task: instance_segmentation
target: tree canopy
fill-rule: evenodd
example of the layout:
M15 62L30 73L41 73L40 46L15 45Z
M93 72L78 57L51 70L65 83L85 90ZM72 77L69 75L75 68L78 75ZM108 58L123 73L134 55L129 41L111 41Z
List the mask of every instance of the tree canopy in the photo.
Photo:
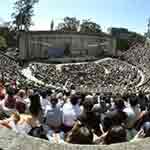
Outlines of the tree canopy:
M0 34L0 49L2 50L6 48L7 48L7 46L6 39L2 36Z
M17 0L14 4L14 8L15 12L12 13L13 20L13 24L16 30L27 30L25 31L29 30L29 28L32 24L32 17L34 14L34 9L33 11L34 5L40 0Z
M65 17L63 21L63 22L58 24L57 30L65 32L71 32L69 31L76 32L77 32L79 28L80 24L80 20L79 20L74 17Z
M101 31L101 26L96 23L89 20L83 20L83 21L80 27L80 32L93 33L100 33Z
M101 26L94 22L91 22L93 21L86 19L88 20L83 20L81 24L80 23L81 21L74 17L65 17L62 23L59 23L57 29L58 31L69 32L79 32L94 33L100 33L101 31Z

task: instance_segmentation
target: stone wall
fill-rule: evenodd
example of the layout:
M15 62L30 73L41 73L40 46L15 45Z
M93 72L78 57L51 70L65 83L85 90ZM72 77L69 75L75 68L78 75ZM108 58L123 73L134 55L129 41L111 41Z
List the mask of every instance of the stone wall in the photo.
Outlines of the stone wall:
M100 55L103 51L107 52L111 54L115 53L115 47L114 40L110 35L103 33L95 34L79 33L71 32L63 33L65 32L39 31L32 31L28 32L21 32L19 41L20 57L20 58L24 59L43 58L47 58L48 56L48 50L49 48L56 49L58 48L65 49L68 44L71 51L71 56L82 56L80 55L87 56L96 56Z
M67 144L49 144L47 141L27 136L19 135L18 134L6 129L0 129L0 149L7 150L149 150L150 144L150 138L136 142L130 143L125 143L110 145L108 146L96 145L91 146L85 145L86 146Z

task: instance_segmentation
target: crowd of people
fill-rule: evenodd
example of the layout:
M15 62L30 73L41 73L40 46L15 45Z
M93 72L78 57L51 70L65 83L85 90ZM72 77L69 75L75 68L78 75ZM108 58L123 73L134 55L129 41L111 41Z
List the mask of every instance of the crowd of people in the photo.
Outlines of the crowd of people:
M147 75L149 74L149 69L150 61L149 56L150 58L150 53L149 48L145 47L141 44L137 44L139 43L136 44L129 49L128 51L124 52L123 56L125 60L131 64L135 65L136 66L140 69Z
M105 88L110 89L114 88L113 89L117 88L134 87L141 81L141 76L139 73L137 68L122 62L116 59L111 59L99 63L91 62L92 63L76 64L71 64L63 65L58 69L56 65L39 64L33 63L35 64L30 64L30 68L34 76L40 80L51 85L63 87L65 84L68 88L72 85L76 85L74 86L78 89L83 88L95 90Z
M141 79L141 75L139 73L137 68L130 65L119 60L115 59L110 59L97 63L94 62L77 64L67 64L63 65L59 68L55 65L51 65L40 63L30 63L29 67L33 75L34 76L39 80L44 82L45 84L52 85L56 87L61 87L65 86L69 89L73 84L79 90L85 89L88 91L97 91L98 88L100 92L101 91L108 91L112 92L120 90L122 91L125 89L129 88L133 88L140 83ZM31 87L35 87L35 83L32 82L23 75L21 71L23 68L18 65L15 61L1 54L0 55L0 65L1 63L0 72L0 78L6 82L6 83L15 82L21 87L27 86L31 85Z
M124 60L127 62L136 66L144 73L145 77L145 81L146 85L145 83L143 87L142 87L145 91L149 91L150 90L149 86L150 88L150 81L149 83L150 79L149 75L150 73L149 67L150 65L150 48L145 46L142 44L137 43L133 45L128 51L124 52L123 56L122 54Z
M111 82L115 82L111 84L113 84L117 85L122 86L128 85L135 86L140 82L141 77L139 73L137 68L133 66L128 64L125 62L123 62L117 59L111 59L113 60L108 60L103 62L102 65L110 71L110 72L109 76L110 80L115 79ZM108 81L107 77L106 80Z
M139 50L144 49L144 52L136 51L126 52L126 59L129 63L115 59L108 59L98 63L94 62L77 64L67 64L58 66L39 63L31 63L29 67L34 77L35 77L46 84L37 86L31 82L27 84L28 80L21 72L22 68L15 62L11 60L6 56L0 55L0 78L3 80L0 83L0 128L7 128L18 133L40 138L47 140L51 143L78 144L110 144L124 142L133 142L150 136L150 95L138 89L138 93L134 88L141 82L141 75L139 72L138 67L144 69L145 76L148 77L148 73L145 72L149 63L148 51L140 46ZM53 85L60 88L51 88L45 85ZM145 53L146 55L140 58L140 53Z
M5 87L1 82L0 89L0 128L7 128L21 134L29 135L34 137L41 138L47 140L51 143L78 144L110 144L124 142L133 142L150 136L150 95L146 95L141 92L136 94L131 91L122 95L118 94L108 93L95 93L77 92L73 86L71 90L56 90L44 88L42 89L33 89L29 88L23 89L19 89L11 85L9 87Z
M26 79L21 73L22 67L20 66L19 65L17 62L6 56L2 54L0 54L0 79L4 81L5 81L6 85L8 82L8 84L12 82L17 82L18 86L20 83L20 85L24 85L26 81Z

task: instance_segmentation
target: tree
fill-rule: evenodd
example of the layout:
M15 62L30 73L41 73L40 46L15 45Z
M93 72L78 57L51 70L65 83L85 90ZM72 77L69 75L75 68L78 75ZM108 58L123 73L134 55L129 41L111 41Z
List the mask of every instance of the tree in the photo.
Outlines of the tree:
M0 49L2 50L7 48L7 44L5 38L2 36L0 36Z
M50 30L53 31L54 27L54 21L52 19L50 26Z
M64 21L63 23L59 23L57 29L58 31L69 32L77 32L79 28L80 24L80 21L78 20L74 17L66 17L65 16Z
M101 26L89 20L83 20L83 21L80 27L80 32L91 33L100 33L101 31Z
M145 37L148 38L150 38L150 17L148 20L147 28L147 32L145 33Z
M18 30L23 30L28 31L30 27L32 24L32 17L34 14L34 9L33 11L34 5L40 0L18 0L14 3L14 7L15 11L16 12L12 13L13 20L13 24L15 28L18 32Z
M9 22L5 22L1 25L3 26L0 28L0 36L2 36L6 41L8 47L15 47L16 43L15 35L15 31L13 30L11 30L11 26Z

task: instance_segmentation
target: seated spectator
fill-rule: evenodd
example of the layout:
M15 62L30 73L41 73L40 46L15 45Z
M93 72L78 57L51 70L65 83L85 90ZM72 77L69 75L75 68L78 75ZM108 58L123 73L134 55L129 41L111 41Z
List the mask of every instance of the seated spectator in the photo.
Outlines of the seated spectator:
M39 95L35 94L36 95L32 95L30 98L31 103L29 109L30 113L29 115L23 114L20 115L20 119L18 123L17 124L17 129L19 133L28 134L32 128L39 127L40 125L40 119L42 110L40 102L40 98Z
M137 131L139 131L144 123L145 122L150 122L150 111L147 111L147 112L140 116L141 117L137 120L136 125L135 127Z
M66 139L67 144L68 143L75 144L82 144L80 145L84 144L88 144L88 145L93 143L93 134L91 130L78 121L74 126L70 132L69 133Z
M1 120L0 121L0 127L2 128L6 127L5 128L11 129L17 132L16 124L17 124L20 119L20 118L19 114L15 113L12 113L11 117L7 119Z
M10 88L7 90L7 96L6 96L4 100L3 98L3 102L2 100L0 105L2 110L9 116L12 115L10 114L16 111L15 108L16 104L16 100L14 96L15 96L15 92L14 89Z
M127 141L127 136L125 128L121 126L113 126L110 130L102 135L99 139L94 142L97 144L106 144L106 145L125 142Z
M26 104L25 100L24 100L26 95L24 90L20 90L17 95L16 100L16 106L15 106L17 111L20 113L25 113L27 107Z
M125 113L123 111L124 107L125 107L123 99L122 100L119 96L119 98L116 98L114 104L114 108L113 110L106 113L103 121L103 129L105 132L109 130L109 128L110 130L112 126L116 126L121 125L124 123L125 123L127 117Z
M131 141L132 142L140 140L144 138L150 137L150 122L144 122L140 130L137 134Z
M87 96L86 95L85 100L83 103L83 110L79 116L78 119L81 123L87 127L92 130L94 130L94 133L98 134L96 135L101 135L100 128L101 118L99 113L99 111L97 116L97 110L95 109L92 110L93 106L94 106L93 99L92 97Z
M125 128L124 128L121 126L116 126L112 127L110 131L109 130L104 140L104 144L111 144L125 142L127 141L127 137L125 136L127 136Z
M14 130L19 133L24 134L28 134L32 128L38 127L40 126L39 117L41 112L40 97L38 95L34 95L30 97L31 101L31 104L29 110L30 110L30 114L29 115L25 114L22 114L20 115L16 113L13 113L10 118L1 121L0 124L6 127Z
M13 89L9 89L7 92L8 95L7 98L6 98L4 103L5 107L9 108L10 109L14 109L15 108L16 100L14 96L15 95L15 91Z

